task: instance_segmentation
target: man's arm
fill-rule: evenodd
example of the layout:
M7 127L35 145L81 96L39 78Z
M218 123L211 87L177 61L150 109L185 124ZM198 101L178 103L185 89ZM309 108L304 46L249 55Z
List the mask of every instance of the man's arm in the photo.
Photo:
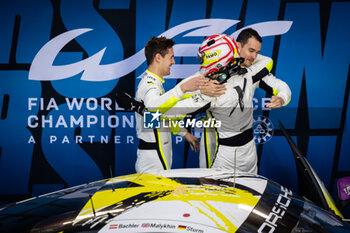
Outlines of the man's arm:
M285 106L290 102L291 98L291 91L288 85L283 81L279 79L278 79L270 73L270 74L266 76L260 81L259 86L259 87L268 86L262 89L271 88L273 96L271 98L271 102L267 106L267 107L272 108L279 108L283 106Z
M162 114L171 108L183 97L185 92L192 91L199 89L206 81L204 77L196 76L183 83L180 83L174 87L174 88L167 92L163 93L159 86L154 83L154 82L147 80L147 84L146 90L142 99L143 99L146 108L151 111L155 111L159 110Z
M163 115L163 117L175 119L183 119L186 115L187 114L195 112L208 104L216 98L212 97L211 97L199 94L196 94L189 98L182 100L178 102L170 109Z
M201 86L200 90L200 94L202 94L211 97L218 97L224 94L225 94L226 86L222 84L221 84L216 80L211 80L208 82L204 84L206 85Z
M189 144L192 150L196 152L199 152L200 148L200 143L198 139L199 138L197 138L193 135L191 133L187 132L184 137L184 138Z
M225 85L219 83L218 81L214 80L210 80L206 79L206 81L201 83L199 90L198 90L191 92L187 92L183 99L188 98L196 94L201 94L206 95L212 97L217 97L224 94L226 89ZM191 79L197 75L202 76L201 72L199 71L193 75L187 78L183 79L180 83L181 84Z
M253 84L263 89L267 92L273 95L271 98L271 102L266 107L273 108L279 108L288 104L291 98L291 91L289 87L286 83L281 80L276 78L273 74L270 73L272 69L273 65L273 60L270 58L259 54L255 62L250 68L253 74Z
M208 101L196 104L200 99L204 99L200 93L202 93L204 97L206 95L214 97L221 95L225 93L226 87L220 84L215 80L206 83L197 91L187 95L183 95L180 100L182 101L191 97L194 100L188 100L178 105L177 107L192 107L197 110L202 107L210 101L210 97L206 97ZM149 93L147 97L149 98L148 104L160 105L159 100L164 98L165 103L163 103L163 107L164 106L168 104L168 108L162 108L161 113L164 113L170 109L170 106L174 106L175 102L176 105L179 99L170 95L177 92L176 87L166 93L162 94L162 90L153 83L147 83L151 86L146 91L146 93ZM143 100L138 101L129 94L123 91L117 93L116 100L119 106L128 110L137 112L142 115L145 110L151 110L153 109L147 108ZM170 103L173 99L174 103ZM188 114L188 111L183 112ZM157 107L156 110L161 108ZM153 96L155 98L150 98ZM179 97L180 95L176 96ZM175 114L174 113L169 114Z

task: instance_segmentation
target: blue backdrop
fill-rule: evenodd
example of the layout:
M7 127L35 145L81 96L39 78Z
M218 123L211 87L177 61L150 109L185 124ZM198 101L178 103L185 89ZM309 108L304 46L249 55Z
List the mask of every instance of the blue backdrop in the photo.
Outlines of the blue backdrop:
M278 120L284 124L326 186L336 196L336 178L350 175L349 91L350 25L350 1L340 1L234 0L151 0L34 0L0 1L0 205L51 191L112 176L134 173L134 166L138 141L135 134L135 115L117 108L114 98L117 91L124 90L134 95L139 81L138 76L147 68L142 49L151 37L163 34L174 39L179 47L175 52L177 66L173 67L173 76L166 78L165 89L171 88L189 73L199 68L193 48L197 48L203 39L211 33L224 33L234 36L237 30L251 26L258 28L263 35L262 54L274 58L274 74L288 83L292 91L292 99L288 106L278 110L269 111L261 109L266 93L258 90L255 97L256 110L255 115L263 115L272 121L274 135L268 142L258 145L259 161L259 173L297 191L297 175L292 153L278 127ZM181 138L174 137L174 159L173 168L198 167L198 154L190 151ZM280 26L288 26L285 32L278 31ZM181 46L189 46L189 50L180 50Z

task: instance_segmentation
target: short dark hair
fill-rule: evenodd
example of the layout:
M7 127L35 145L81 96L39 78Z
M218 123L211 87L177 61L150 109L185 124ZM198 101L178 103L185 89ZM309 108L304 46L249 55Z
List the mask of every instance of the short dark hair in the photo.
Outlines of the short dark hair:
M253 37L258 41L261 43L262 43L262 39L260 35L259 35L257 31L251 28L247 28L247 29L242 30L239 34L236 41L241 43L242 47L247 43L249 38Z
M145 54L147 62L147 65L149 65L153 62L154 58L157 53L160 53L163 58L168 52L168 49L174 47L172 46L176 43L171 39L166 39L168 38L161 36L163 37L153 37L146 43L145 48Z

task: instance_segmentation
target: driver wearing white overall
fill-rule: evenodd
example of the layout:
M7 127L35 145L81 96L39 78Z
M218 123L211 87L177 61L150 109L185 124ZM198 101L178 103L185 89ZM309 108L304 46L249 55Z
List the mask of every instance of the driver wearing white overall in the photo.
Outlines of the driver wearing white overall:
M163 37L154 37L145 45L145 52L148 68L143 74L136 93L136 100L144 103L146 109L151 112L155 118L160 114L162 114L174 106L184 96L186 92L194 92L209 82L202 76L196 75L184 80L166 93L163 87L163 76L169 75L172 64L175 64L173 48L174 41ZM149 129L144 127L144 116L136 113L136 132L139 139L139 144L137 152L137 158L135 168L137 173L146 172L153 173L162 170L166 170L171 168L172 160L172 141L170 128L155 128ZM199 147L199 140L184 129L176 133L184 137L194 148ZM216 92L213 96L218 96L219 91L225 86L221 85L215 87L203 90L203 93Z
M210 102L209 110L212 115L217 121L221 121L221 126L217 128L218 147L216 153L216 157L213 163L212 167L232 170L237 168L237 172L242 172L257 173L257 153L252 131L253 117L253 98L255 89L260 83L262 77L253 74L252 69L241 69L228 78L225 84L227 90L225 94L216 98L211 98L204 95L198 94L191 98L179 102L170 110L166 114L172 115L176 114L177 109L189 108L194 111L204 106ZM207 76L213 73L219 73L222 68L236 62L239 57L238 47L232 38L223 34L214 35L204 40L200 49L200 53L203 58L201 66L201 72ZM266 89L270 89L276 93L276 90L283 89L286 85L283 81L279 80L272 76L268 76L264 78L264 84ZM290 91L288 87L286 90L280 92L279 95L287 102L290 97ZM266 59L266 63L262 62L261 64L264 68L270 61Z
M272 59L259 54L262 43L262 39L258 33L258 32L251 28L248 28L241 31L237 38L237 43L241 57L245 58L243 66L252 71L254 83L255 86L264 89L272 95L271 102L267 107L274 108L279 108L288 104L291 97L291 93L290 89L286 83L276 78L270 73L273 65ZM204 128L201 139L200 148L200 155L199 159L200 163L200 167L209 168L211 167L218 145L218 136L215 128ZM206 114L207 119L212 117L211 113L207 110ZM270 85L266 85L267 82Z

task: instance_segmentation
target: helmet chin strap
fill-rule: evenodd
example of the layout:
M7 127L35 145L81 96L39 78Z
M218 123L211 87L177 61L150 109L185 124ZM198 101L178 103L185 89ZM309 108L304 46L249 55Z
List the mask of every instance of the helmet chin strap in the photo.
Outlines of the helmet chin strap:
M230 61L225 67L220 68L218 72L212 72L206 76L208 78L212 80L216 80L221 84L225 83L230 77L236 74L240 74L238 75L244 74L247 72L246 68L243 68L242 65L244 62L244 58L240 57L239 58L235 58Z

